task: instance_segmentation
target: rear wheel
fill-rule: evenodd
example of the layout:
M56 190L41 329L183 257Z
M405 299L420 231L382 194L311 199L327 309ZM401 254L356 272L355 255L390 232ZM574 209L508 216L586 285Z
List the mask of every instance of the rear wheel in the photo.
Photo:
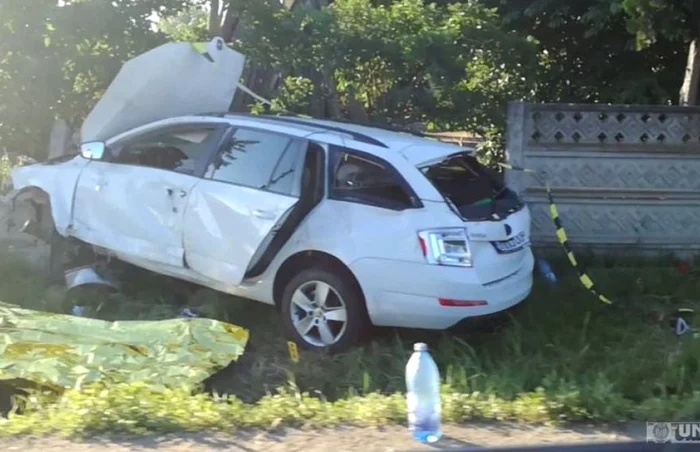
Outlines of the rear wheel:
M359 342L368 333L369 321L363 296L353 282L344 277L320 268L313 268L302 271L290 280L286 286L281 301L281 307L285 328L288 334L297 344L306 349L327 350L331 352L337 352L346 350Z

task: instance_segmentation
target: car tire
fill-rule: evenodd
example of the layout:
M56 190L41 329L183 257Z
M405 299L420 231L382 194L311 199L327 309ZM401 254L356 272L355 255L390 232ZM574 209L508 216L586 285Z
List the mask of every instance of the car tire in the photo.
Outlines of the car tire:
M351 278L320 268L309 268L298 273L285 286L281 300L281 310L285 329L289 338L305 350L321 350L335 353L344 351L357 344L367 335L370 325L364 298L359 288Z

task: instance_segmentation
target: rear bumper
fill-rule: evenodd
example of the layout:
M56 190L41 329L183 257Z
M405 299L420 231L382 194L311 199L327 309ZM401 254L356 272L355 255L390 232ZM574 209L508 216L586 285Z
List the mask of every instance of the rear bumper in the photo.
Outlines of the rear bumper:
M534 260L532 253L528 251L519 269L505 279L486 285L477 282L473 269L442 267L417 263L400 262L377 259L363 259L354 263L351 268L360 282L364 292L370 317L373 323L378 326L385 326L442 330L449 328L467 318L488 315L505 310L523 301L530 293L532 288ZM439 299L481 301L485 301L487 305L470 307L447 307L440 304Z

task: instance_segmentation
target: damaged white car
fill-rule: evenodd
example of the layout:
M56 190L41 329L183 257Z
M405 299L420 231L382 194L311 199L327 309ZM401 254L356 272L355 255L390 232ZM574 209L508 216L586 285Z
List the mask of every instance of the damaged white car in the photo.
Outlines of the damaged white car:
M470 155L472 151L408 134L343 123L293 117L228 114L191 114L202 111L226 110L236 85L216 79L216 70L204 84L223 83L213 98L199 85L209 74L201 64L240 74L241 56L213 41L204 60L201 53L174 43L146 54L154 67L161 56L167 61L168 77L178 79L170 85L135 87L134 74L148 78L138 58L127 64L83 126L81 154L19 168L12 175L17 202L30 202L36 209L29 230L49 241L55 236L152 271L278 307L289 336L304 348L345 349L363 338L371 325L445 330L466 318L498 312L522 302L531 292L534 259L529 246L530 216L527 207ZM198 90L187 85L187 77L198 76ZM184 61L181 67L172 67L174 61ZM167 99L162 92L179 93Z

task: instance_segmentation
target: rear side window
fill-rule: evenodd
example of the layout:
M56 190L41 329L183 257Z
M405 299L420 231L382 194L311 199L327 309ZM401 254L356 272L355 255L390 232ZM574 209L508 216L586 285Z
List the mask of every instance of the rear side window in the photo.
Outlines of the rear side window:
M374 156L361 152L337 147L333 147L331 151L330 180L330 197L334 199L361 203L398 210L419 207L419 201L408 185L398 172L387 162Z
M231 139L218 154L207 172L207 177L213 180L241 185L258 189L263 189L282 194L291 194L294 182L297 178L297 167L303 151L299 141L283 135L250 129L239 128L234 133Z

